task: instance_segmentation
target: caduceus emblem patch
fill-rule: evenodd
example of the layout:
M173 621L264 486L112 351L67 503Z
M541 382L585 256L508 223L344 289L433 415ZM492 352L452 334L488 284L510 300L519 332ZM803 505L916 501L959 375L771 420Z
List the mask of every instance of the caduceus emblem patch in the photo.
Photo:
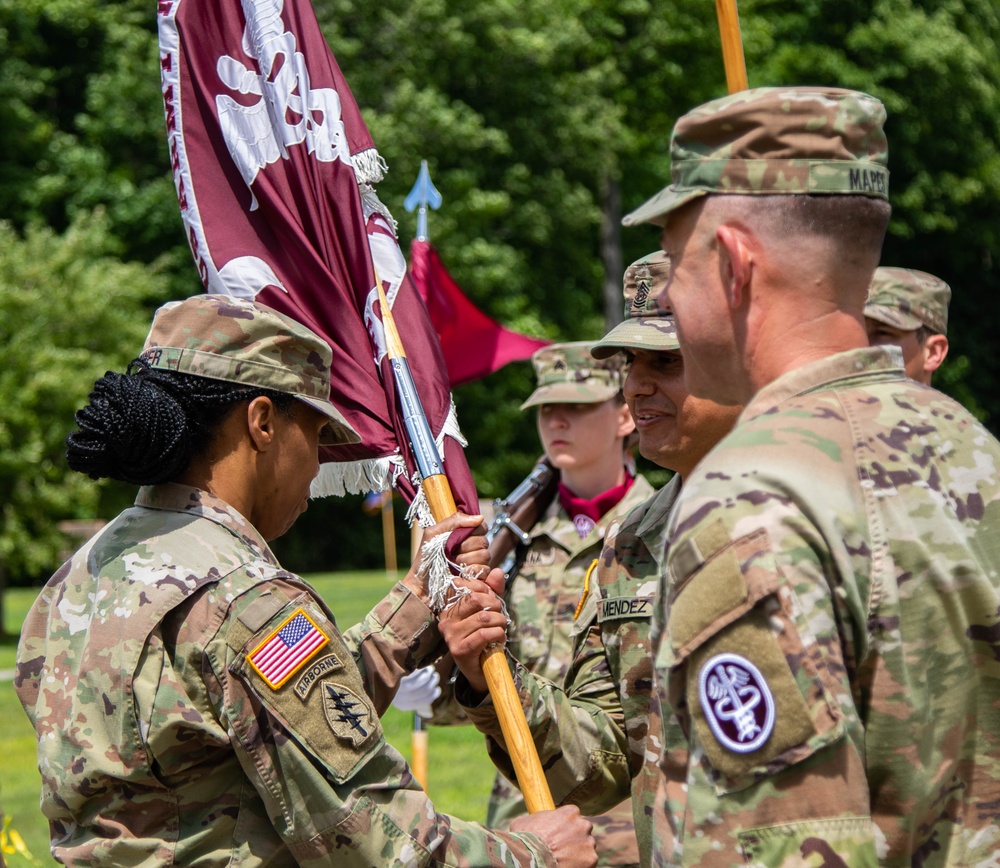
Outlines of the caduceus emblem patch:
M722 746L734 752L749 753L761 747L771 735L775 721L775 706L772 693L760 671L748 659L736 654L727 653L714 656L703 665L699 675L699 698L710 728Z

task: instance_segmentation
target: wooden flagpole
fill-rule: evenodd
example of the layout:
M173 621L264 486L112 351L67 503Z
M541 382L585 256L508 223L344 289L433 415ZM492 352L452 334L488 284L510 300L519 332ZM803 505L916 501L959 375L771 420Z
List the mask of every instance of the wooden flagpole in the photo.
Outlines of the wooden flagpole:
M482 654L482 667L516 774L529 813L554 809L554 804L502 647L492 647ZM447 476L443 472L424 477L421 485L435 521L439 522L458 512ZM380 281L376 276L389 360L405 363L405 353Z
M733 93L749 88L736 0L716 0L716 7L719 25L726 79L728 92Z

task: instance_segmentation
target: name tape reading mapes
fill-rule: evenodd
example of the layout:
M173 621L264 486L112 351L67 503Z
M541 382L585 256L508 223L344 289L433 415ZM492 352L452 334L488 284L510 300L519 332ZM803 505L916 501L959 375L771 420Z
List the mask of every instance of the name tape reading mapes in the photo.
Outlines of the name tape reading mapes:
M888 174L885 170L873 169L849 169L849 176L850 188L852 192L887 194Z
M245 658L269 687L276 690L284 684L310 660L329 640L325 633L311 620L301 607L293 613Z

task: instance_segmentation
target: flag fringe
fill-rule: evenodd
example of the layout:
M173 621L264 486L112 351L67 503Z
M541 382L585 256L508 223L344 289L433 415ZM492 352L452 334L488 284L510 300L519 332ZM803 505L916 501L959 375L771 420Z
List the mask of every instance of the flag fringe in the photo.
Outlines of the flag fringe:
M464 448L468 446L468 442L462 433L459 425L456 405L452 396L448 412L440 433L436 439L436 444L442 457L444 453L444 436L451 436Z
M398 235L398 225L388 208L382 203L373 186L382 180L388 170L384 159L375 148L370 148L352 155L352 161L362 203L364 215L366 222L371 213L378 212L392 228L394 234Z
M369 148L354 154L351 158L357 180L360 185L374 185L382 180L388 170L386 162L375 148Z
M452 575L452 567L445 554L445 547L450 534L441 534L422 544L421 549L422 562L417 576L422 577L426 576L431 609L435 612L441 612L444 608L450 591L454 586Z
M382 491L396 487L396 482L405 469L405 463L398 453L392 456L353 462L327 462L320 465L320 471L311 484L310 497L344 496L349 493L365 494L371 491ZM435 523L431 515L429 506L419 485L419 477L415 477L414 486L417 490L417 496L406 513L406 519L411 528L415 521L425 528ZM464 449L468 444L459 427L455 404L452 400L445 420L436 442L440 455L444 455L444 438L451 435Z
M397 455L374 459L351 462L329 462L321 464L319 473L311 484L310 497L315 498L331 496L343 496L348 493L366 494L371 491L381 491L394 487L396 481L405 468L402 458Z

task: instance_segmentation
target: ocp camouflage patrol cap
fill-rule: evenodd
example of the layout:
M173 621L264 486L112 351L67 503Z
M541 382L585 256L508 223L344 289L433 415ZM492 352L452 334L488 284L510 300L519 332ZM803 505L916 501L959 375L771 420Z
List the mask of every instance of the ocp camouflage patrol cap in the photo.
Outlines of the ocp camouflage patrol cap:
M869 296L864 311L866 317L906 331L912 331L924 325L935 333L946 334L949 304L951 297L951 287L939 278L918 270L895 267L878 267L875 272L869 290Z
M291 395L313 407L331 420L322 437L323 443L358 443L361 439L337 408L329 401L332 351L325 341L303 325L260 303L222 295L202 294L177 302L166 303L156 311L140 357L154 368L273 390Z
M677 121L671 137L671 184L623 219L624 226L648 222L664 225L666 214L697 198L709 194L848 194L888 199L887 141L883 128L886 116L882 102L866 94L840 88L774 87L745 90L710 102L692 110Z
M611 399L621 390L624 378L624 358L619 354L607 359L597 360L591 354L594 342L571 342L550 345L535 352L531 359L537 378L537 388L521 406L521 410L534 406L551 403L598 403Z
M641 349L655 351L680 350L674 316L663 295L670 272L670 258L664 251L656 251L634 262L626 269L624 276L625 319L611 330L602 340L595 344L591 352L595 359L605 359L625 349Z

